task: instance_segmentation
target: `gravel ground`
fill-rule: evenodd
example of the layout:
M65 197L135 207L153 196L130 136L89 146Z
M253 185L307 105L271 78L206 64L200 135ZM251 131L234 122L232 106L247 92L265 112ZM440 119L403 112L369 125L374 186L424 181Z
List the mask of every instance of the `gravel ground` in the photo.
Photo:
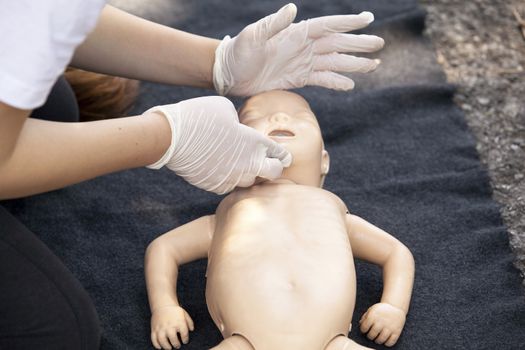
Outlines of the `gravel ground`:
M490 174L494 197L502 206L502 215L509 232L510 245L516 256L515 264L524 278L525 274L525 75L525 29L522 30L514 13L514 8L525 20L525 0L421 0L421 4L428 11L427 24L427 34L431 39L436 50L438 61L443 67L450 83L459 85L455 101L465 113L467 121L477 140L477 148L483 163L487 165Z

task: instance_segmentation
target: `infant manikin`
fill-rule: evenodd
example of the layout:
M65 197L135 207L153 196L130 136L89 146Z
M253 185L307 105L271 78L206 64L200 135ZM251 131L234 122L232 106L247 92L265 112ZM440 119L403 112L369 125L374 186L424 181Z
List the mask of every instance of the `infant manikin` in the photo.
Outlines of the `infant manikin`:
M187 343L189 330L193 330L193 322L185 310L180 307L176 294L178 266L200 258L208 257L206 300L211 316L225 339L213 349L263 350L319 350L368 349L348 339L355 302L356 284L354 257L382 266L384 291L380 302L370 307L360 320L360 330L378 344L394 345L400 336L409 307L414 275L414 261L408 249L391 235L349 212L343 202L335 195L321 188L329 167L329 157L324 147L318 123L307 102L297 94L283 91L271 91L254 96L247 101L239 113L241 123L258 130L286 147L292 153L293 161L278 180L262 182L248 188L238 188L222 200L214 215L203 217L170 231L153 241L147 249L145 261L146 279L151 312L151 339L157 349L179 348L181 343Z

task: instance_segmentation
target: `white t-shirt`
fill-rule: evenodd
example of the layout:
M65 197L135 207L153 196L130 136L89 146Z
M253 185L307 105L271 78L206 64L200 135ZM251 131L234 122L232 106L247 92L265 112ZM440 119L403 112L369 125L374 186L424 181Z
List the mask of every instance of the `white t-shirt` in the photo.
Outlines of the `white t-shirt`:
M0 0L0 101L20 109L34 109L44 104L50 91L57 79L64 71L70 61L77 46L83 42L87 36L94 28L101 11L107 0Z

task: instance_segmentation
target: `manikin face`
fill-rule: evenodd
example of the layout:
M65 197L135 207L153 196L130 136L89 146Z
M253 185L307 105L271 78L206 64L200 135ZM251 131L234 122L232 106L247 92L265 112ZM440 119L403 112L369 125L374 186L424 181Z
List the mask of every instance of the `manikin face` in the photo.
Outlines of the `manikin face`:
M290 180L298 184L320 187L328 171L329 163L328 153L324 149L321 133L317 120L306 101L300 96L294 93L280 90L274 90L256 95L247 100L239 112L240 122L259 131L282 145L292 154L293 160L291 166L285 169L281 178Z

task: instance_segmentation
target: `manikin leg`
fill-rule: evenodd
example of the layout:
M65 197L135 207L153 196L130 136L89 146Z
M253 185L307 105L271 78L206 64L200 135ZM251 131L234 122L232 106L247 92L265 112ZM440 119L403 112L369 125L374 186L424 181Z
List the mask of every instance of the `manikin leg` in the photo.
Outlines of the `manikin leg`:
M367 349L370 350L374 350L371 348L365 347L356 343L350 339L341 335L335 338L326 346L325 350L363 350Z
M234 335L230 337L225 339L219 344L211 349L209 350L255 350L249 342L243 337L239 335Z

